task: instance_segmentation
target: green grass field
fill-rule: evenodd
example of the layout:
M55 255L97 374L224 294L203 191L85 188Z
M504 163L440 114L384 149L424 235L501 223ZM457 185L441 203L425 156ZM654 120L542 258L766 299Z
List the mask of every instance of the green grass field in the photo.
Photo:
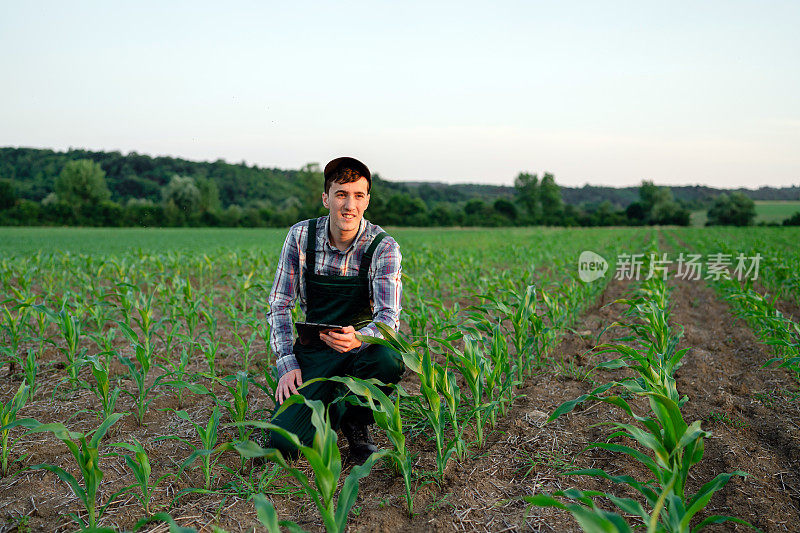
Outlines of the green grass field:
M781 223L784 219L788 218L800 210L800 201L756 201L756 223L765 222L765 223L774 222ZM707 210L694 210L691 215L691 226L704 226L707 220Z

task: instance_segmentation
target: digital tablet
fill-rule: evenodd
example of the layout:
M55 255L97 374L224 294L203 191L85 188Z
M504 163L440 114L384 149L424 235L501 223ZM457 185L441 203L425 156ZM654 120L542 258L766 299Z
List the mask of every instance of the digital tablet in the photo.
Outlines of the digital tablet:
M300 344L307 345L320 340L319 333L333 331L340 332L344 326L337 325L303 322L296 322L295 324L299 337Z

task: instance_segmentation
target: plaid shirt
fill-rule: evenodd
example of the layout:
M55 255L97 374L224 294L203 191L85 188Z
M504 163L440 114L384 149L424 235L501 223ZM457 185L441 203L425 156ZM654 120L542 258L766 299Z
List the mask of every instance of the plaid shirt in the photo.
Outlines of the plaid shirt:
M277 368L279 376L299 367L293 352L293 328L291 312L299 296L302 311L306 310L305 256L308 228L308 221L302 221L291 227L283 246L269 298L270 311L267 318L271 327L271 348L277 355ZM376 249L368 272L370 295L373 305L373 322L357 331L359 334L377 337L381 336L374 322L379 321L398 330L401 307L401 255L397 241L387 236ZM362 256L375 236L382 232L382 228L363 219L355 239L348 249L340 251L330 242L328 215L317 220L315 274L357 276ZM366 347L365 343L355 351Z

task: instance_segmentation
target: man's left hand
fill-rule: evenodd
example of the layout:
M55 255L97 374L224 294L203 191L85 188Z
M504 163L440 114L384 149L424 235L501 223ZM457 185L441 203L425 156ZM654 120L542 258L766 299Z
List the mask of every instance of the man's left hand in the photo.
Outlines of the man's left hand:
M328 333L320 332L320 338L324 343L338 352L343 353L352 350L361 346L362 342L356 338L355 330L353 326L346 326L341 329L340 332L332 331Z

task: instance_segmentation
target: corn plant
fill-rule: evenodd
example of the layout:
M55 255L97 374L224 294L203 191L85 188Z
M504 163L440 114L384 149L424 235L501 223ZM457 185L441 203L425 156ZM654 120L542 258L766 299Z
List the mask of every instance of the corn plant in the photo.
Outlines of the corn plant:
M395 470L402 476L405 487L405 495L409 517L413 512L413 496L411 491L412 473L412 458L406 446L402 420L400 414L400 396L409 396L399 384L395 386L399 392L393 402L380 387L385 385L374 379L368 380L352 377L333 377L327 379L345 384L351 392L365 399L373 414L375 422L386 434L394 449L387 452L386 457L390 462ZM325 378L318 378L308 381L311 383Z
M201 338L206 345L200 347L205 358L209 368L209 374L212 378L216 378L216 359L220 346L220 340L206 337Z
M494 408L495 403L488 396L486 389L487 376L490 363L484 354L479 342L467 334L464 338L464 348L463 352L456 349L451 344L447 344L449 348L448 357L450 364L461 373L470 391L470 398L471 410L470 417L474 419L477 443L478 447L482 447L484 443L484 429L487 419L486 414Z
M466 453L466 449L463 439L463 433L464 427L461 425L458 411L461 404L461 391L457 384L455 373L448 368L441 368L437 375L437 389L441 394L445 401L451 425L452 425L455 437L454 445L456 454L458 458L463 459Z
M134 347L136 358L138 365L128 357L119 355L119 361L128 369L128 377L133 381L137 389L133 392L122 390L123 393L131 397L135 404L135 416L139 425L143 424L144 417L149 406L156 397L150 395L159 385L161 380L166 377L166 374L159 375L148 387L147 380L151 362L150 357L146 354L144 346L137 344Z
M21 419L17 420L17 413L25 404L29 396L29 388L24 381L18 389L14 396L6 403L0 403L0 438L2 439L0 451L0 474L5 477L8 473L8 461L10 453L9 438L11 429L18 426L28 427L29 428L38 423L33 419Z
M70 517L79 524L82 529L95 529L97 525L97 519L101 517L106 509L116 498L121 492L116 493L109 497L106 503L97 509L97 496L103 476L99 463L99 445L109 428L121 418L123 414L114 414L104 420L96 430L87 434L70 431L61 423L40 424L33 426L28 433L51 432L68 447L76 461L81 473L83 484L74 476L59 466L44 464L33 465L31 469L43 469L54 473L67 484L84 505L87 515L88 523L77 515L70 513Z
M112 415L116 409L116 404L121 391L120 387L116 384L112 390L109 369L105 360L101 360L98 354L90 356L84 356L84 363L90 365L91 371L97 385L90 388L97 397L100 402L101 409L96 412L102 421Z
M116 353L114 346L114 341L116 338L118 331L116 328L109 328L108 330L102 333L92 334L91 337L97 345L100 351L105 356L105 367L109 369Z
M168 360L166 364L158 364L166 372L165 376L170 379L162 384L172 388L176 391L175 392L178 403L179 410L183 404L183 397L184 389L191 388L190 385L194 383L188 379L190 377L187 372L187 368L189 363L189 353L184 346L181 349L181 355L178 361L173 362Z
M248 421L243 424L276 432L291 442L308 461L314 471L314 486L303 471L289 465L279 450L272 448L264 449L250 440L233 445L243 457L252 458L263 457L278 464L297 480L317 507L327 531L339 533L344 531L349 513L357 497L358 481L369 474L375 462L388 453L383 450L372 454L363 465L354 467L346 478L336 501L334 499L342 468L341 456L337 443L337 433L332 429L329 415L321 401L307 399L299 395L293 395L282 404L276 415L291 405L302 402L312 410L311 421L316 431L312 446L303 445L296 435L270 423L258 421ZM294 522L280 520L279 525L295 530L300 528ZM278 520L273 514L270 518L270 524Z
M248 371L250 366L250 361L252 345L258 335L257 331L253 330L248 338L241 336L239 331L234 332L234 337L240 346L243 357L242 367L244 371Z
M190 466L199 458L204 480L203 488L207 491L211 489L212 481L212 470L218 461L220 452L231 449L231 444L226 442L217 445L220 419L221 415L219 407L215 406L205 427L195 423L186 411L169 409L180 418L190 423L195 430L200 441L200 446L196 446L188 440L174 435L160 437L154 440L163 440L168 439L177 440L191 447L193 451L182 464L175 475L176 479L180 477L186 469ZM197 492L197 489L187 489L178 494L190 492Z
M225 409L233 422L242 422L246 421L249 409L249 401L248 397L250 378L247 372L240 371L235 374L221 379L232 398L230 401L217 398L217 404ZM244 426L238 426L240 439L245 440L249 434Z
M448 441L445 435L447 424L447 410L442 408L442 402L438 387L440 381L439 374L444 371L432 358L429 350L425 350L421 362L420 382L421 382L420 390L422 397L414 396L410 397L419 414L423 416L434 431L436 450L437 476L442 479L446 465L455 449L455 439Z
M29 400L33 400L38 386L37 378L39 367L36 357L36 353L34 349L29 348L27 351L27 356L23 362L22 366L24 375L25 383L29 386L28 397Z
M17 361L19 346L24 339L30 306L26 302L18 303L13 307L16 312L12 312L7 305L2 305L2 315L3 321L0 325L5 334L8 344L7 355L8 353L9 375L13 374Z
M80 342L82 334L82 326L78 317L69 312L66 298L62 304L61 309L57 315L57 323L66 347L60 348L66 359L66 368L70 379L75 386L79 383L78 373L79 363L82 357L88 349L80 346Z
M122 490L120 494L127 492L131 492L142 505L144 512L151 516L151 510L150 506L153 492L160 482L171 474L166 474L162 475L151 484L151 468L149 458L144 447L136 438L132 438L130 443L117 443L111 444L112 447L121 448L132 453L131 455L123 455L124 460L133 473L136 482ZM111 455L119 456L121 454L113 453Z
M33 305L31 307L34 313L34 321L28 324L31 331L30 336L34 339L38 339L38 348L37 353L40 357L44 351L44 344L49 343L55 345L50 335L47 334L47 330L50 323L55 320L55 315L43 305Z

